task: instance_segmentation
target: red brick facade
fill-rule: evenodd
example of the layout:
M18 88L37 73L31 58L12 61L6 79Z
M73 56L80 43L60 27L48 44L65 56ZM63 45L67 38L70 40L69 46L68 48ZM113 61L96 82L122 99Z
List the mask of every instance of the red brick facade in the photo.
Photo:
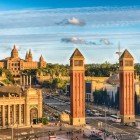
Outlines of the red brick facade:
M85 82L84 78L85 76L84 59L83 55L82 55L78 49L76 49L70 59L70 88L71 94L70 92L71 104L71 124L74 125L81 125L85 124Z
M120 114L122 118L122 122L125 123L130 123L135 122L135 106L134 101L135 97L134 84L134 60L131 54L130 54L126 49L122 55L119 60L120 62L119 72L120 86Z

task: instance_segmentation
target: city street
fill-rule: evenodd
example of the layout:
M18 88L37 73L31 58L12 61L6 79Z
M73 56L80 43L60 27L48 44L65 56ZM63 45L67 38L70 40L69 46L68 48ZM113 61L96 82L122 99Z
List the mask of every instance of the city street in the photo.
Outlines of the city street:
M113 134L114 133L116 135L121 135L119 134L128 135L130 136L131 134L133 138L134 134L136 136L140 135L140 129L139 129L135 127L126 126L116 123L114 123L110 121L108 121L108 115L105 119L105 117L93 117L87 116L86 118L86 122L92 126L98 129L105 129ZM70 105L68 101L68 97L62 96L58 96L60 97L54 97L50 99L45 99L45 104L49 105L50 106L56 110L63 111L68 110L70 109ZM114 112L114 114L118 112L117 110L114 110L110 108L109 109L106 107L90 105L88 104L89 109L95 109L101 111L99 112L103 114L103 116L105 115L105 111L111 114L111 113L113 114ZM102 122L102 126L97 125L101 122Z

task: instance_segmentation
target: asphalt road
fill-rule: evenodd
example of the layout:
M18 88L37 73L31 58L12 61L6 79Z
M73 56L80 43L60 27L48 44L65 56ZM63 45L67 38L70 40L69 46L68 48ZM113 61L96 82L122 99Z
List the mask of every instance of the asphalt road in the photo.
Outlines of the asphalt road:
M87 122L91 125L95 127L99 127L98 124L100 122L104 123L103 124L103 126L101 127L105 128L105 127L111 131L116 133L117 134L136 135L140 135L140 129L137 128L133 126L126 126L119 124L108 121L105 121L105 120L104 116L102 119L97 117L87 117ZM45 103L54 108L57 110L61 111L61 112L66 110L70 110L70 103L69 103L67 98L59 97L54 97L56 98L47 99L46 98ZM118 110L114 110L114 112L113 111L113 109L109 109L111 110L108 110L109 111L114 113L116 113L117 111ZM107 108L102 109L100 106L99 107L100 107L100 111L102 110L102 113L104 113L104 109L106 109L107 110ZM91 105L93 110L93 108L95 109L93 105ZM97 110L99 108L97 107L96 107Z

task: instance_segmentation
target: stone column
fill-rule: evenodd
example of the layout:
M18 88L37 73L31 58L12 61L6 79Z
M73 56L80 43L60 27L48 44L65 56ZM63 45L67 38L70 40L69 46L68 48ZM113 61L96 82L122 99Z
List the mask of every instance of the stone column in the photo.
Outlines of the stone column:
M21 125L21 104L19 104L19 125Z
M29 78L27 74L26 78L27 86L29 85L28 78Z
M25 83L25 75L23 75L23 86L27 85Z
M8 126L12 125L9 123L11 123L10 120L10 105L8 105Z
M20 75L20 85L22 86L23 85L22 80L22 75Z
M13 105L13 119L14 123L17 123L18 125L18 122L16 122L16 105Z
M29 126L30 124L30 107L28 103L29 102L26 102L25 107L25 117L26 123L25 121L26 126Z
M31 74L30 76L30 88L32 83L31 78Z
M28 90L26 91L25 102L25 106L24 104L25 110L24 109L25 113L25 118L24 116L25 120L25 125L28 126L30 125L30 99L28 95Z
M38 118L42 118L42 90L38 90L37 93L38 91Z
M5 127L5 107L6 106L2 105L2 127Z

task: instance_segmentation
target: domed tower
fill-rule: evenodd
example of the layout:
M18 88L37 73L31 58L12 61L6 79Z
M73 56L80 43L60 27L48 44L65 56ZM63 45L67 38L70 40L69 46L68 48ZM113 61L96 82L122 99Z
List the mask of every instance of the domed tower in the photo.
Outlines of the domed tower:
M11 57L14 58L18 58L18 51L15 45L14 46L11 52Z
M31 50L30 48L28 56L28 60L29 62L33 61L33 59Z
M135 97L134 80L134 59L133 57L128 50L125 50L119 59L119 74L120 86L119 99L120 115L122 119L122 123L127 124L136 122L135 121Z
M42 68L46 67L46 62L44 60L43 56L41 55L39 59L39 67Z
M76 49L72 55L70 59L70 99L71 103L70 107L71 113L71 124L74 125L84 125L85 123L85 79L85 70L84 61L84 57L78 49Z

